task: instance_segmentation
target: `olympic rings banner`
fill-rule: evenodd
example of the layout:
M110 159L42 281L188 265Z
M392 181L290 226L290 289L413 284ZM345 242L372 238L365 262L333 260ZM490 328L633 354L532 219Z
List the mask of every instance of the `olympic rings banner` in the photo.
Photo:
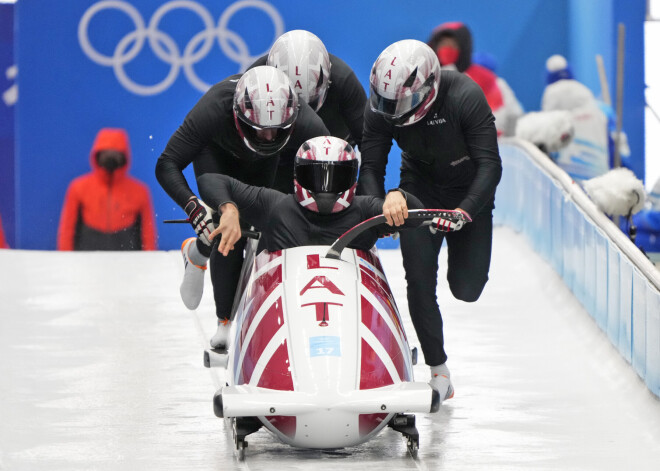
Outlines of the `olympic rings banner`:
M102 0L88 8L83 15L78 26L78 39L81 47L87 57L97 64L111 68L116 78L126 90L138 95L155 95L168 90L182 71L191 86L203 93L216 81L207 82L197 74L195 67L201 62L207 59L216 44L226 58L235 64L235 72L241 72L261 56L268 52L268 48L260 50L255 54L242 36L230 28L230 23L234 17L249 9L253 9L261 13L273 32L272 41L284 32L284 22L278 10L269 3L261 0L240 0L228 6L216 20L208 9L199 3L186 0L174 0L163 4L152 14L148 22L143 17L139 10L128 2L116 0ZM121 11L131 22L134 29L119 40L110 54L105 54L97 49L90 36L92 22L96 17ZM142 52L145 47L150 49L157 59L170 67L162 81L148 85L137 83L128 73L127 68ZM175 38L159 27L167 21L167 17L182 14L193 15L202 28L192 36L181 50Z
M132 152L130 174L148 184L154 201L160 249L179 249L181 241L193 234L189 225L162 225L162 220L185 218L185 213L172 201L155 180L155 164L169 138L206 89L230 75L238 73L267 52L277 36L292 29L307 29L319 36L330 52L347 61L367 90L370 68L378 54L390 43L407 37L425 41L434 26L448 20L465 20L479 36L478 44L487 44L495 57L507 58L509 51L530 56L542 46L548 51L539 53L539 71L546 56L566 50L565 39L551 40L559 22L565 21L565 10L542 0L522 2L493 2L489 0L467 0L463 2L438 2L434 0L416 0L403 9L401 0L381 0L377 2L356 2L349 0L20 0L16 5L16 56L19 72L16 80L20 93L16 107L16 248L54 250L59 219L66 188L73 178L90 171L89 154L96 133L103 127L120 127L128 130ZM519 81L503 67L504 75L524 102L530 74L521 72L517 60L509 68L520 75ZM399 153L395 145L390 156L386 186L398 186ZM542 19L548 27L534 27L534 38L527 37L529 25L511 23L513 17ZM197 191L191 167L183 171L193 191ZM537 100L543 88L540 81L529 95Z

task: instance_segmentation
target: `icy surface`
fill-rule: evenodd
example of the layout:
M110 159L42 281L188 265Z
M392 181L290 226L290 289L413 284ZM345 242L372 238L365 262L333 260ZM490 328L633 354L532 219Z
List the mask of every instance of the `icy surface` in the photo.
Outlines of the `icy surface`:
M490 280L480 300L472 305L454 301L443 280L446 266L442 255L438 296L444 314L449 362L456 393L436 414L417 414L420 448L417 461L407 453L403 437L388 428L363 446L327 452L297 449L281 444L264 429L249 437L245 463L236 461L229 425L212 415L212 396L224 380L222 370L207 370L202 365L202 350L215 329L209 275L202 304L196 312L186 311L177 292L183 265L178 252L134 253L68 253L0 250L0 470L139 470L324 469L579 470L657 469L660 452L660 403L616 351L553 271L529 247L524 238L505 228L496 228ZM411 343L418 344L408 317L399 251L380 251L383 262L403 316ZM415 373L418 380L429 379L421 353Z

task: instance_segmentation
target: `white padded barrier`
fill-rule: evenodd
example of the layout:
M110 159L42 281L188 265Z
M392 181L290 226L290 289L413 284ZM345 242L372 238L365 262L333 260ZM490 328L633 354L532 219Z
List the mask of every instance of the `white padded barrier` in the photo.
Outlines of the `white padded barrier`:
M509 226L525 235L534 249L550 263L595 321L656 396L660 397L660 273L648 259L611 220L600 211L576 182L531 143L514 138L500 139L500 151L503 161L503 175L496 194L495 223Z

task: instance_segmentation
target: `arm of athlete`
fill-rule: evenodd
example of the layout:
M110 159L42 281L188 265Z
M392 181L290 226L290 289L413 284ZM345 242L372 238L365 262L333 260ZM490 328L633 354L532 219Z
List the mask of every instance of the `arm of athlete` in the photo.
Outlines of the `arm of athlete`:
M170 138L165 148L157 161L155 171L158 182L166 192L181 208L185 208L191 198L196 196L188 184L182 171L197 158L200 154L213 140L214 135L226 124L222 111L218 106L214 106L215 102L220 100L220 95L228 85L216 84L201 98L186 116L183 122Z
M267 221L272 210L286 195L275 190L248 185L228 176L219 174L204 174L197 180L200 194L206 203L213 208L217 208L221 215L219 225L210 235L210 240L214 240L219 234L223 235L218 246L218 251L226 256L234 247L235 243L241 238L240 219L263 231L268 229Z
M342 105L340 109L343 119L360 151L362 153L362 142L364 118L365 107L367 104L367 96L363 86L352 69L341 59L330 54L332 65L332 82L331 87L338 87L341 95L340 101ZM336 73L339 77L335 78Z
M476 175L469 187L465 197L456 209L464 212L470 217L475 215L493 198L502 173L502 165L497 142L497 134L492 113L484 95L480 88L474 82L468 82L459 108L460 122L469 154L476 165Z
M364 117L364 131L362 137L362 142L360 150L361 154L361 162L357 193L361 195L373 195L381 198L385 198L385 191L384 186L386 167L388 159L388 155L392 146L393 133L392 128L383 118L377 115L370 109L368 102L365 106Z

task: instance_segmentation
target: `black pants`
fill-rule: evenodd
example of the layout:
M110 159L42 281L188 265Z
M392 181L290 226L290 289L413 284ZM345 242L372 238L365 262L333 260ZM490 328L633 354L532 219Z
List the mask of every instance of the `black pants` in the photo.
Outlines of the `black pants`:
M265 187L272 187L276 181L281 192L289 187L289 192L293 192L292 164L290 169L278 165L279 161L278 157L265 158L255 162L244 162L232 156L221 156L207 147L193 162L196 179L206 173L219 173L235 178L247 184ZM226 257L215 250L211 250L198 239L197 244L200 253L210 257L209 265L217 317L221 319L230 318L231 310L238 285L244 257L245 239L240 239ZM289 186L283 181L291 174ZM219 216L213 219L217 223Z
M453 296L462 301L473 302L478 299L488 279L492 245L492 204L473 216L473 220L457 232L432 234L426 227L401 232L401 249L407 284L407 296L410 315L427 365L436 366L445 363L447 359L444 347L443 322L436 296L439 252L445 239L447 243L448 259L447 280ZM435 198L426 197L413 185L402 185L403 189L417 195L428 208L454 209L459 204L455 201L439 201Z

